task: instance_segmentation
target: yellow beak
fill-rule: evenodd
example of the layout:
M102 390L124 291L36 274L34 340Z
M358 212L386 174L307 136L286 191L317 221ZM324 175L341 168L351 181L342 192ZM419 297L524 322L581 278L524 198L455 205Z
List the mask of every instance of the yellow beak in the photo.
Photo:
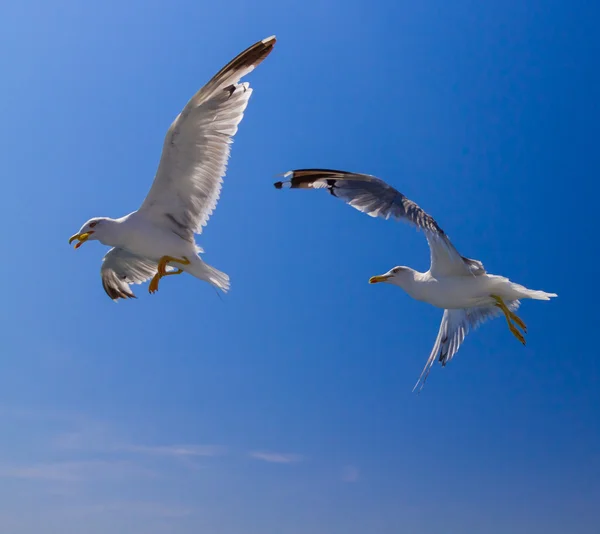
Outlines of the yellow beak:
M388 275L381 275L377 276L374 276L369 279L369 283L372 284L384 282L388 280L388 279L392 277Z
M88 240L89 236L95 232L91 231L89 232L85 232L80 234L76 234L70 237L69 242L70 245L74 240L78 240L74 248L76 249L80 247L84 242Z

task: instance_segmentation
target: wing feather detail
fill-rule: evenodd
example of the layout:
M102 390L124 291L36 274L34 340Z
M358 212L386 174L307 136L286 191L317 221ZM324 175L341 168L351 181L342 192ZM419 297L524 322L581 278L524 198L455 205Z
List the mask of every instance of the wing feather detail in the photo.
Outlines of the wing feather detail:
M485 306L462 309L445 309L436 340L426 364L413 390L422 391L432 366L437 359L443 367L455 356L468 333L475 330L486 321L496 318L502 313L500 309L494 306ZM505 302L508 308L512 311L517 310L521 304L519 300Z
M460 276L485 274L482 262L461 256L455 248L446 234L431 215L424 211L421 207L394 188L379 178L369 175L336 170L318 169L301 169L284 173L286 180L274 183L277 189L288 187L294 189L327 189L331 195L337 197L356 209L372 217L404 221L425 232L431 250L431 271L434 276Z
M136 298L130 287L133 284L140 284L151 278L156 274L158 266L156 262L137 256L119 248L112 248L103 258L101 269L101 277L104 290L111 299L116 301L120 299Z
M146 198L138 211L156 224L167 228L188 241L193 241L193 235L202 231L217 204L230 153L230 146L242 119L252 91L248 83L238 83L240 79L249 73L265 59L273 49L276 39L272 36L256 43L240 54L219 71L187 104L171 125L165 137L161 158L153 184Z

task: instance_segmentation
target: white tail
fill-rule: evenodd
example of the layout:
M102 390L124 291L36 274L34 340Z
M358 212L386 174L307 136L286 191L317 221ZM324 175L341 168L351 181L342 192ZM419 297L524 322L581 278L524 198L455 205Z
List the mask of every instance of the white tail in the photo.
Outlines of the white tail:
M557 297L557 294L553 293L549 293L539 290L532 290L525 287L521 285L511 282L511 289L516 292L517 298L527 298L535 300L550 300L551 297Z
M557 297L557 294L553 293L548 293L543 291L537 290L529 290L527 296L532 299L537 300L550 300L551 297Z
M200 279L208 282L225 292L229 291L230 285L229 276L225 273L207 264L201 258L196 257L189 266L186 266L184 270L190 274Z

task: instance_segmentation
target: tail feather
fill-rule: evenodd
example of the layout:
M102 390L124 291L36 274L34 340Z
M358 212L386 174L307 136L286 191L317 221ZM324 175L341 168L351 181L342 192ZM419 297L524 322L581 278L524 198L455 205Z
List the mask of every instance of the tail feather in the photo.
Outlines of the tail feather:
M557 293L549 293L539 290L530 290L528 293L529 298L536 300L546 300L546 301L553 297L557 297Z
M190 266L185 269L190 274L200 279L208 282L224 292L228 291L230 287L230 280L227 274L209 265L199 258L197 260L192 262Z
M229 276L225 273L211 266L205 264L206 270L208 277L208 281L221 290L226 293L230 288L230 281Z
M546 301L553 297L557 297L557 293L550 293L539 290L532 290L525 287L519 284L511 282L511 289L519 293L519 298L527 298L535 300L542 300Z

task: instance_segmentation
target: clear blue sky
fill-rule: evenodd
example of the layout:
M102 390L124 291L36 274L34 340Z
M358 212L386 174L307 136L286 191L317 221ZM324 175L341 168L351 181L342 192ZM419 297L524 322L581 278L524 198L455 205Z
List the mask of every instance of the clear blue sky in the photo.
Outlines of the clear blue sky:
M0 531L12 534L330 534L597 533L600 522L600 371L597 300L599 136L598 7L589 2L490 0L357 2L353 1L102 2L25 0L0 7L2 154L2 349L0 359ZM250 44L274 33L279 38L275 51L249 78L255 90L234 144L221 200L200 241L207 261L232 276L232 291L220 300L211 287L186 275L165 280L155 296L136 286L139 300L113 304L103 292L98 272L105 249L95 242L73 252L66 240L90 216L120 216L137 208L151 184L167 127L191 95L226 62ZM464 255L482 260L489 271L560 296L551 302L525 302L520 313L529 326L528 347L522 348L499 319L472 333L448 368L435 367L421 396L410 393L436 337L441 311L412 300L395 287L367 285L367 278L402 263L425 271L429 261L425 238L407 226L369 218L320 193L275 191L273 175L295 167L317 166L367 172L386 179L434 215Z

